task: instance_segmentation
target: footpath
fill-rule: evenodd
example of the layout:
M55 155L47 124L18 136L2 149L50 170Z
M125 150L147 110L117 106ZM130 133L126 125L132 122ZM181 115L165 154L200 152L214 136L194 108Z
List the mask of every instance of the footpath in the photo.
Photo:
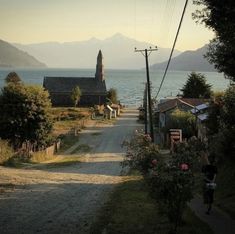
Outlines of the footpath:
M220 209L219 208L214 206L210 215L207 215L205 211L206 211L205 205L204 205L202 200L203 199L198 196L193 199L189 205L190 207L201 220L208 224L215 234L235 234L235 220L234 220L228 215Z
M211 229L213 230L214 234L235 234L235 220L234 220L227 214L223 211L217 207L213 206L212 209L210 216L206 214L206 208L202 198L198 195L190 202L189 206L194 213L203 221L208 224ZM169 150L161 150L161 154L169 154Z

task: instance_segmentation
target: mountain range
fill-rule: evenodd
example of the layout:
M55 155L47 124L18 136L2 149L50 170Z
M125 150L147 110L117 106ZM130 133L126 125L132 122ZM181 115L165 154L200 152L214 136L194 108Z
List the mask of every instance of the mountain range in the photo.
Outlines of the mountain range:
M127 37L119 33L117 33L111 37L101 40L95 38L85 41L58 43L60 42L48 42L33 44L11 44L0 39L0 67L45 67L66 68L95 68L97 54L100 48L102 50L104 58L104 64L105 68L122 69L139 69L145 67L145 61L143 56L139 53L134 53L134 48L143 49L156 46L146 42L141 42ZM207 52L207 45L206 45L196 50L189 50L182 53L176 49L168 70L199 71L215 71L213 65L209 64L203 55ZM167 64L167 60L170 53L170 48L158 48L158 50L153 52L149 58L149 64L152 64L149 69L156 70L164 70Z
M2 40L0 40L0 67L25 67L23 68L32 67L46 67L46 65L40 62L32 56L25 52L13 46L7 42Z
M134 53L134 48L143 49L151 47L155 47L155 45L145 42L141 42L131 38L129 38L119 33L103 40L100 40L96 38L92 38L86 41L80 41L60 43L56 42L49 42L33 44L13 44L18 48L34 56L49 67L64 68L95 68L96 63L96 59L99 49L101 49L104 57L104 64L105 68L122 69L139 69L145 67L145 61L143 56L139 53ZM170 52L170 48L158 48L158 51L152 53L148 60L150 64L162 62L168 58ZM174 56L180 55L180 51L176 50Z
M206 54L208 45L206 45L194 51L190 50L184 52L172 59L169 68L169 70L180 71L215 71L215 70L214 66L209 63L205 57L204 59L204 54ZM165 69L167 65L167 61L164 62L155 64L153 64L150 68L150 69L157 70L163 70Z

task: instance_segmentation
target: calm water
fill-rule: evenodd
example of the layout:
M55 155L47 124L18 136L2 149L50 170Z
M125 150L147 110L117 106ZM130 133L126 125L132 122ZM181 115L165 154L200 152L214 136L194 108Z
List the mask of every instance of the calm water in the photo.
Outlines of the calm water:
M144 84L146 81L146 74L144 70L105 70L105 76L107 88L116 88L118 93L118 97L123 104L128 105L133 105L137 106L141 104L143 96ZM14 70L18 74L25 83L42 85L44 76L79 76L85 76L89 77L94 76L96 70L90 69L53 69L49 68L45 69L13 69L13 70L4 68L5 69L0 69L0 87L4 86L4 80L8 73ZM167 96L176 95L185 83L187 79L187 75L191 72L179 71L169 71L159 95L159 97L163 97ZM229 84L228 80L224 79L223 75L218 73L212 72L201 72L206 76L207 80L212 86L213 90L224 90ZM150 73L150 77L152 84L153 88L152 95L154 97L160 84L161 79L164 71L153 71Z

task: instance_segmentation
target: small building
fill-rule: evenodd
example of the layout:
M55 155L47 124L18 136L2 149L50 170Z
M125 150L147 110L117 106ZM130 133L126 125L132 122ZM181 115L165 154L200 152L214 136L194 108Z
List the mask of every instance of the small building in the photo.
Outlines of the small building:
M77 85L81 89L82 95L79 102L79 106L88 106L101 105L105 104L106 100L107 92L104 76L103 58L101 50L100 50L97 57L97 61L95 77L44 77L43 86L49 93L53 106L61 107L62 106L75 106L71 98L72 91Z
M158 116L159 122L159 126L160 128L165 127L169 119L170 115L176 108L182 111L190 111L197 106L202 104L206 102L207 101L203 99L193 98L173 98L175 99L164 100L159 103L155 111Z
M158 137L159 139L159 143L165 144L167 140L167 136L161 131L168 123L169 122L171 113L176 109L178 109L182 111L191 112L191 110L195 109L195 107L204 104L208 101L207 99L189 98L173 98L169 99L164 99L158 104L156 109L155 112L156 119L158 119L158 123L159 133Z

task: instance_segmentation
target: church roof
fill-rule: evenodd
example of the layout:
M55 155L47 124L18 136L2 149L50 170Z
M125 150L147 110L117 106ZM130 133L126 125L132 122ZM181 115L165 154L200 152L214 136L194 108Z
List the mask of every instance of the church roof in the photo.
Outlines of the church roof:
M57 92L61 93L66 92L71 92L74 87L78 86L81 90L83 95L88 94L86 95L99 94L104 94L107 92L106 87L105 81L100 81L96 79L93 77L44 77L43 87L49 91L50 92Z

